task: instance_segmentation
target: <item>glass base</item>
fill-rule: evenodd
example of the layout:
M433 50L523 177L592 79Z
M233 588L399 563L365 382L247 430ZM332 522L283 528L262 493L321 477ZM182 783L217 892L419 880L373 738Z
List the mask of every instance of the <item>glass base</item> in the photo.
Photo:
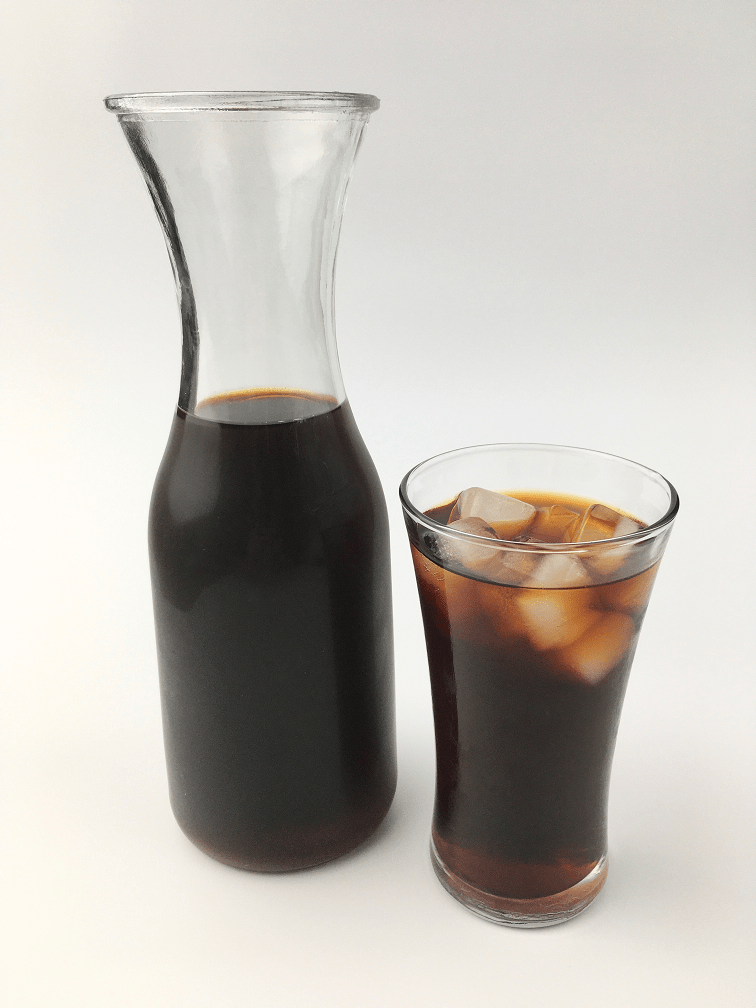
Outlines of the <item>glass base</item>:
M431 839L431 859L436 874L444 888L467 909L488 921L507 926L523 928L535 928L560 924L574 917L581 912L592 902L603 886L608 872L607 857L603 856L592 871L582 880L568 889L553 895L529 899L518 899L499 896L483 891L464 881L447 868L441 859Z

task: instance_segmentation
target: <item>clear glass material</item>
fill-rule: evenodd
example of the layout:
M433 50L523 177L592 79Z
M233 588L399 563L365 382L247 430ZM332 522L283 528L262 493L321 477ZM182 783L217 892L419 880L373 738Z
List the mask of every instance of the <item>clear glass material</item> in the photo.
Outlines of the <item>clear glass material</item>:
M591 903L606 880L607 806L611 762L628 675L650 592L678 507L676 491L662 476L630 461L582 449L548 445L506 444L468 448L432 458L413 469L402 482L400 492L420 594L431 675L438 774L430 856L444 888L469 909L489 920L516 927L538 927L567 921ZM448 525L459 520L458 493L476 487L555 505L535 512L541 522L568 523L562 536L586 541L541 541L539 533L516 535L516 528L482 528ZM616 536L602 525L611 518Z
M178 292L183 334L182 372L177 412L153 494L150 515L150 553L168 774L173 810L184 832L206 853L236 867L277 872L316 865L349 851L374 831L390 805L396 781L388 524L382 489L345 399L334 335L333 271L346 189L365 123L379 101L366 94L220 92L112 96L105 106L115 112L144 176L166 238Z
M207 94L123 95L106 98L106 107L116 113L146 181L165 234L178 291L183 331L183 361L179 405L186 411L218 419L219 398L239 389L285 387L313 392L340 402L345 398L334 333L333 272L346 190L365 124L379 101L368 94L224 93Z

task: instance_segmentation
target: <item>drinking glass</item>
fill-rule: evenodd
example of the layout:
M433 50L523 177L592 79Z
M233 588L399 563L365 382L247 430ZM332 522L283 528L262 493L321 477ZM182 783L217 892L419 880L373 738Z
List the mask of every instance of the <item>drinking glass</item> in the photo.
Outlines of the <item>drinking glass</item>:
M501 444L465 448L426 460L411 470L401 484L400 493L418 583L431 675L437 758L436 796L430 854L440 882L468 909L492 921L520 928L558 924L576 915L595 898L607 876L607 803L611 763L625 689L648 598L678 507L677 492L663 476L632 461L585 449L537 444ZM453 504L461 491L476 487L538 502L537 521L580 541L539 541L539 530L516 536L516 526L461 523Z

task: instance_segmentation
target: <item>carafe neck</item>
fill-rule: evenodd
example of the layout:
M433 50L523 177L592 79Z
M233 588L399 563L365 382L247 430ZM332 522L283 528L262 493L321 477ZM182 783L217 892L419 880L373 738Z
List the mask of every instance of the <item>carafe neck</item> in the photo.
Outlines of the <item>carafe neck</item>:
M178 405L188 412L212 417L214 405L249 392L279 391L334 405L344 398L334 330L333 273L346 189L364 127L378 101L370 96L322 94L213 94L118 96L105 100L107 107L116 112L148 186L164 232L177 285L183 332L182 376Z

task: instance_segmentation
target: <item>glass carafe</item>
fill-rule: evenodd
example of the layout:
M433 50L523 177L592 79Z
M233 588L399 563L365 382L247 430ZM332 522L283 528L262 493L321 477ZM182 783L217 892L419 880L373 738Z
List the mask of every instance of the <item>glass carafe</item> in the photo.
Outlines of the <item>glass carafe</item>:
M346 189L365 123L380 103L369 94L244 92L119 95L105 101L118 118L143 174L164 231L177 284L183 333L182 375L177 410L153 494L148 527L167 765L172 809L184 833L207 854L237 868L280 872L324 863L352 849L374 831L391 805L396 779L388 526L382 490L345 398L337 356L333 317L333 270Z

